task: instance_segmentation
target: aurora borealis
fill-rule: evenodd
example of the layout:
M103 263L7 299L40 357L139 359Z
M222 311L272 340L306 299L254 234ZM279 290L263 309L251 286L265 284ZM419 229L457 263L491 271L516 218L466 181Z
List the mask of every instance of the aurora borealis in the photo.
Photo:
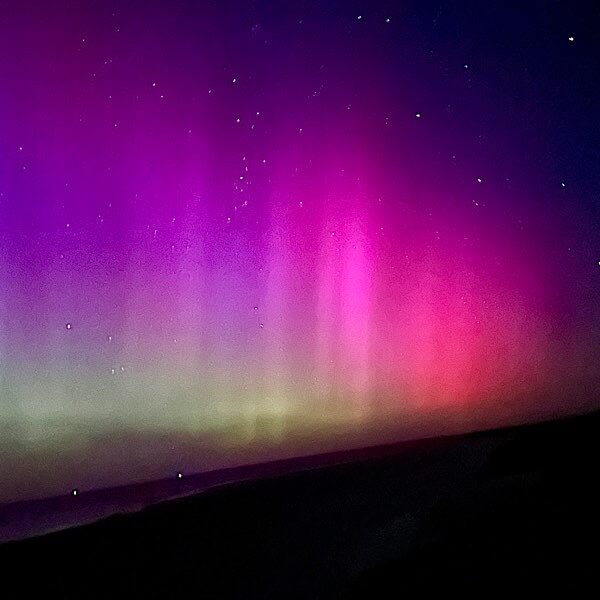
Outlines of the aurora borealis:
M525 8L497 2L481 7L442 2L178 2L1 2L0 9L0 435L1 501L62 493L255 461L520 422L587 410L600 405L600 226L598 160L598 42L592 18L584 9L556 2L532 3Z

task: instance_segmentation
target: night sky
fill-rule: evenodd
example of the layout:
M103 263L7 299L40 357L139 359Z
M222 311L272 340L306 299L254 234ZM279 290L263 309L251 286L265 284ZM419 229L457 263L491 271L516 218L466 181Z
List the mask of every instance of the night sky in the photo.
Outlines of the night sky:
M600 83L600 9L578 2L226 2L0 2L0 501L58 494L263 460L541 419L600 407Z

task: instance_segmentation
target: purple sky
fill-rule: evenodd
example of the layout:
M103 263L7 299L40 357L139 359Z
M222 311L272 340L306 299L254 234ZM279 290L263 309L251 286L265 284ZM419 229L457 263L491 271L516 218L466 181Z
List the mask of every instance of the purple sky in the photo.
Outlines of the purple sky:
M538 419L599 406L600 284L598 148L598 42L589 16L569 7L515 9L500 3L477 9L442 3L266 2L45 3L1 2L0 7L0 453L0 500L40 496L260 460Z

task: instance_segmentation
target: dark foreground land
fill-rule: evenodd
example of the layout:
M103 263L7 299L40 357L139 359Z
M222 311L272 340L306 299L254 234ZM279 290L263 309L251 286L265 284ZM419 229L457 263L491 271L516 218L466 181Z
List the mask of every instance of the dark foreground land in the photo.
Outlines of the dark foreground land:
M166 502L134 514L120 515L92 524L1 546L2 597L117 598L363 598L401 598L431 592L463 592L492 597L499 592L520 595L524 592L568 594L572 597L596 597L600 562L598 464L600 453L600 413L543 424L399 445L352 455L350 463L222 486L194 496Z

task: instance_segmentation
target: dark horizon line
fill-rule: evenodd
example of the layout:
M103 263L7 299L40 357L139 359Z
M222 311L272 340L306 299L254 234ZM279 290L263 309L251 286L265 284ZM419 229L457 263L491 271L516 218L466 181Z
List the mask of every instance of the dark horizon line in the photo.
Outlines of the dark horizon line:
M538 421L466 432L418 438L382 444L235 466L188 474L182 473L180 479L176 471L171 477L95 489L39 498L0 503L0 544L48 534L58 531L88 524L118 515L141 511L150 506L184 497L197 495L217 488L258 480L289 476L305 471L347 464L352 464L399 455L406 451L443 448L460 440L471 440L492 435L507 435L513 432L526 430L545 429L591 418L600 418L600 409L593 409L583 413L542 419ZM42 522L36 525L36 519Z

